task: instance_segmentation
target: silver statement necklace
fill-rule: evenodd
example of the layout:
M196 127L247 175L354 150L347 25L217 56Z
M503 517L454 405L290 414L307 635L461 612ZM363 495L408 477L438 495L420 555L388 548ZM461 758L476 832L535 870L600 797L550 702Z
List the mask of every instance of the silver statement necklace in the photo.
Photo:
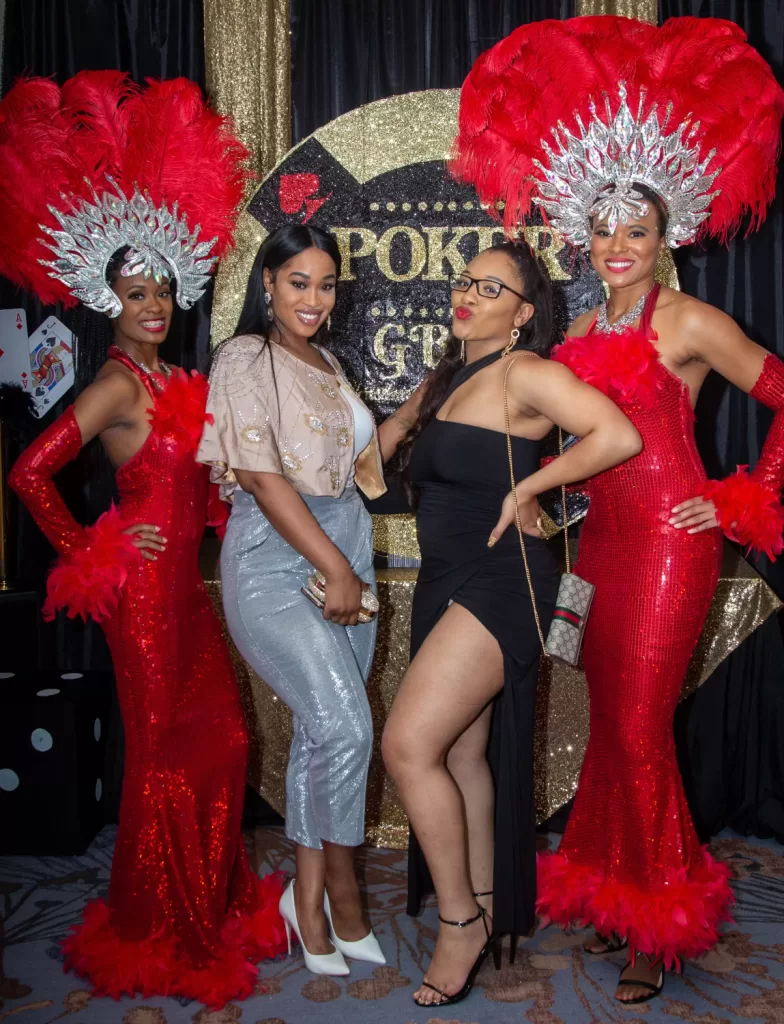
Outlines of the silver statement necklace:
M127 358L147 377L154 388L159 391L163 391L165 386L158 378L162 374L167 381L171 374L171 368L163 360L159 360L160 370L160 374L152 370L142 361L137 360L127 352L123 351Z
M597 319L596 330L601 333L620 333L626 328L632 326L643 313L647 299L653 289L644 294L630 310L623 314L611 325L608 320L606 299L601 305Z

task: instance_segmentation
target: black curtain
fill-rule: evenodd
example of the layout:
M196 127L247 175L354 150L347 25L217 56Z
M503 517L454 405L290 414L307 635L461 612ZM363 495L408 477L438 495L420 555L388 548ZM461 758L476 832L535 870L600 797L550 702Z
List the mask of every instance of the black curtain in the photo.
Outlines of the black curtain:
M20 75L47 76L60 83L83 69L123 69L141 84L147 77L164 78L185 76L205 88L202 0L26 0L6 0L3 54L3 94ZM65 668L109 667L110 662L100 629L60 620L56 625L44 628L41 649L44 664ZM188 313L176 308L169 337L162 350L165 359L188 368L204 368L209 360L210 294ZM17 577L20 588L40 589L54 554L23 508L19 510L17 530ZM95 518L105 500L106 486L90 487L84 456L62 473L62 487L75 514L85 521ZM55 315L70 327L73 313L58 307L44 307L33 297L0 278L0 308L25 307L31 334L48 315ZM74 400L71 391L39 424L42 430Z
M140 84L148 77L163 78L185 76L205 88L202 0L6 0L3 51L3 94L20 75L48 76L61 83L83 69L122 69ZM23 624L15 642L28 659L38 646L39 667L71 670L112 667L102 630L93 623L74 622L61 615L55 623L41 626L39 635L34 632L35 622ZM171 332L163 349L164 358L187 368L205 368L209 355L210 293L190 312L175 309ZM45 577L54 555L50 546L23 508L18 509L16 536L18 590L43 590ZM87 460L84 454L58 476L58 483L75 515L84 523L97 516L96 489L103 497L106 484L90 487ZM123 744L121 722L115 699L104 784L106 821L116 820L122 778ZM44 306L0 277L0 308L25 307L31 334L48 315L55 315L70 327L73 312ZM40 430L48 426L73 400L72 391L40 422Z
M784 838L784 644L782 640L782 615L774 616L727 659L706 683L678 709L676 732L684 781L699 832L706 837L729 825L741 833ZM676 261L683 290L729 313L753 340L784 358L784 167L780 168L776 199L761 230L746 238L739 236L726 247L713 243L677 251ZM710 476L722 477L739 465L756 463L771 420L771 412L713 373L707 380L697 406L698 443ZM784 0L659 0L660 21L675 16L717 17L733 21L744 29L751 43L771 65L780 83L784 83ZM784 557L772 565L764 556L753 564L779 594L784 596Z
M574 16L574 0L380 0L334 0L330 3L315 3L310 0L291 0L292 101L294 142L298 142L334 118L360 105L397 94L428 89L460 87L477 57L522 24L547 18L559 19Z

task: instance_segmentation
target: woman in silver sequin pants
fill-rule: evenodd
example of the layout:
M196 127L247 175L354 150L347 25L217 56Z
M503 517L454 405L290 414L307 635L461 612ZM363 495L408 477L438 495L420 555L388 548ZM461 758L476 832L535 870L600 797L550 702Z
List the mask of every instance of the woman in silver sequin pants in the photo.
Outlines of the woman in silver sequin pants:
M221 554L221 573L224 606L228 628L241 655L294 713L294 731L286 784L286 836L303 846L322 850L322 841L353 847L363 843L366 783L373 739L371 714L365 690L375 645L376 621L346 627L324 620L321 613L302 593L312 565L281 537L265 517L253 496L238 490ZM325 533L344 554L357 576L373 586L374 580L370 518L355 487L349 487L340 498L301 496Z

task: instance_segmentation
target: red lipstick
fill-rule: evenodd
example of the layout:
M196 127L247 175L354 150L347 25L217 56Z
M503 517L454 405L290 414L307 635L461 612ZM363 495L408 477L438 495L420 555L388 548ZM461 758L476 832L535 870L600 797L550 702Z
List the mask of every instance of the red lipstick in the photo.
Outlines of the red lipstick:
M458 319L465 320L469 319L473 314L471 310L467 307L463 306L460 306L455 309L455 315Z

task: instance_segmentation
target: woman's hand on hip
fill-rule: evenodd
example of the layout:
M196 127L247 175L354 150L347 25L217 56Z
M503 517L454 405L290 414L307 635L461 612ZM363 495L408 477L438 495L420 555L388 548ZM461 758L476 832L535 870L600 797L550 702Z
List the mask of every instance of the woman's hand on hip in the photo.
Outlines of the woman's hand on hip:
M515 493L510 491L504 500L502 507L501 515L488 540L488 547L492 547L501 537L510 525L515 524L516 514L516 509L519 509L520 521L523 533L527 535L540 538L542 535L538 523L542 511L535 495L527 496L518 494L515 499Z
M325 575L326 582L325 601L323 612L324 619L343 626L357 625L361 604L362 592L369 586L353 573L349 567L333 575Z
M700 496L688 500L673 508L669 524L678 529L686 529L689 534L701 532L719 527L714 503Z
M143 558L150 560L157 560L157 556L153 552L165 552L167 540L160 535L160 528L150 524L136 524L123 531L128 535L134 536L134 545L138 548Z

